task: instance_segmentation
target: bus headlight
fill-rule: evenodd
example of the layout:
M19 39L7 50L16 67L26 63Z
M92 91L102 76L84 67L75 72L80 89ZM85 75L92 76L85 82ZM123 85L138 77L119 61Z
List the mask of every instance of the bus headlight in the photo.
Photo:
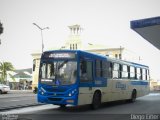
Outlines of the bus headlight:
M40 90L40 92L43 96L46 92L46 90L45 89L41 87Z
M69 92L68 96L71 96L75 94L77 90L75 89L73 90L70 92Z
M75 91L72 91L72 93L73 95Z
M69 92L69 96L72 96L71 92L70 94Z

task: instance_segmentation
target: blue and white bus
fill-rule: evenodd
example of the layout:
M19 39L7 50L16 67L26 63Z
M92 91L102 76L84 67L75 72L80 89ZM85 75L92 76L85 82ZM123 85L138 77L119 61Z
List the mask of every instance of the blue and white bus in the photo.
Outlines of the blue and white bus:
M149 94L149 67L147 66L131 62L124 61L122 60L109 58L109 57L83 51L79 50L57 50L53 51L47 51L42 54L40 62L39 76L38 89L38 102L58 105L64 107L67 105L76 105L74 106L81 105L90 104L93 109L97 108L104 102L114 101L119 100L128 100L133 102L137 99L135 98Z

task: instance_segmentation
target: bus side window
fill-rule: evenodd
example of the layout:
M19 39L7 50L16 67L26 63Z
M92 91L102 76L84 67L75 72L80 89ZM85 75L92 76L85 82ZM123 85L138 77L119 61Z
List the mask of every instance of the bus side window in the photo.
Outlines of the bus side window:
M128 76L128 80L130 77L130 66L127 66Z
M128 66L126 65L122 65L122 78L127 79L128 77Z
M96 60L95 64L96 68L96 77L102 77L102 61L100 60Z
M143 78L141 77L142 73L141 68L136 68L136 79L141 80Z
M136 72L134 67L132 66L130 66L130 71L129 69L130 73L130 76L129 74L130 78L131 79L135 79L135 74L136 76L135 72Z
M146 77L146 69L142 69L142 80L147 80Z
M93 80L93 76L92 78L93 75L93 71L92 73L93 69L92 71L93 67L92 66L92 61L90 61L82 60L80 63L80 81L83 82L88 82Z
M151 79L149 77L149 70L147 68L146 73L146 80L147 80Z
M101 64L102 62L101 67L101 77L104 78L111 78L112 76L112 69L111 62L103 60L102 60Z
M115 63L113 63L113 69L112 74L113 78L114 78L118 79L119 77L119 67L120 69L119 64Z
M95 73L96 77L101 78L112 78L112 63L108 61L102 60L96 60L95 63Z

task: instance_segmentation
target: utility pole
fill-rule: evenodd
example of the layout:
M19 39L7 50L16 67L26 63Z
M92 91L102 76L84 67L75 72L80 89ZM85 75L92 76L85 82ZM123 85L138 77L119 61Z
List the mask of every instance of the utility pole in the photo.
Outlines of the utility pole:
M46 29L49 29L49 27L46 27L42 28L38 25L35 23L32 24L38 27L36 28L39 28L41 32L42 45L42 54L43 52L44 47L43 36L43 32L42 31Z

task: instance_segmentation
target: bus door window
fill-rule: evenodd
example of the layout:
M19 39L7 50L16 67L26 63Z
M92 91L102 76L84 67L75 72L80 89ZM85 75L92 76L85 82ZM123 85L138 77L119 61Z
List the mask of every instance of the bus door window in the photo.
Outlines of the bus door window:
M82 60L80 63L80 78L81 82L85 82L92 81L93 77L92 78L93 75L92 68L93 70L92 61Z

